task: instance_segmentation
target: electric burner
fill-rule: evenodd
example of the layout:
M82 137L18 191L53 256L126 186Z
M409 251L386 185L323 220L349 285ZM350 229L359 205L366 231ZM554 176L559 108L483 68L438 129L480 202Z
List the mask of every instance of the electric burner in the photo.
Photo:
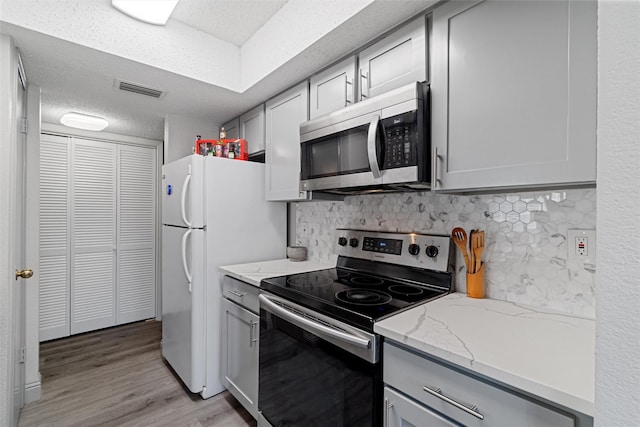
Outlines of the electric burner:
M411 297L418 296L424 293L425 291L424 289L417 286L407 285L392 285L388 287L388 291L394 294Z
M349 289L340 291L335 294L335 297L338 302L355 305L372 306L380 306L388 303L393 299L390 295L384 292L368 289Z
M454 247L449 236L372 232L353 230L337 230L336 251L339 255L335 268L267 279L261 281L261 289L266 293L270 293L342 322L371 331L375 322L448 293L453 289L454 268L453 263Z
M375 286L380 285L384 283L384 280L380 278L376 278L364 276L359 276L355 277L352 277L349 281L355 285L362 286Z
M296 287L305 288L310 288L328 286L332 284L333 282L332 278L324 276L313 275L309 277L294 276L287 279L287 283L292 286Z

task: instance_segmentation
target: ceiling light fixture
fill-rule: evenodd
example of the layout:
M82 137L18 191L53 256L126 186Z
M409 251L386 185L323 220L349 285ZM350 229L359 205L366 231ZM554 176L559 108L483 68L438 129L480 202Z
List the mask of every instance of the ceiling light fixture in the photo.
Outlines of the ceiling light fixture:
M103 118L72 112L63 115L60 121L63 125L70 127L87 130L98 131L105 129L108 125L108 121Z
M118 10L134 18L147 23L157 25L165 25L169 17L173 11L179 0L112 0L112 6Z

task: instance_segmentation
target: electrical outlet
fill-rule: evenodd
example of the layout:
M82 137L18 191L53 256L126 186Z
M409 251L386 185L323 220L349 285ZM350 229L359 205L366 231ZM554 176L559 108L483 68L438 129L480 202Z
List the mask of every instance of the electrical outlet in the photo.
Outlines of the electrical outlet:
M595 230L568 230L567 242L568 252L568 260L573 261L595 263L596 253Z

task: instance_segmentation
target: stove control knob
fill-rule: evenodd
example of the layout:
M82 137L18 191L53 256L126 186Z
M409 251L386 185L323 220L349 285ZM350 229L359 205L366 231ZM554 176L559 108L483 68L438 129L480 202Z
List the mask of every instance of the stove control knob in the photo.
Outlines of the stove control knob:
M344 237L339 237L338 242L339 245L342 246L346 246L347 242L347 239Z
M420 246L417 244L410 244L408 248L408 252L412 255L418 255L420 251Z
M430 245L431 246L427 246L425 251L427 256L430 258L433 258L437 256L438 254L438 249L436 246Z
M354 248L358 246L359 242L357 238L351 238L349 241L349 245Z

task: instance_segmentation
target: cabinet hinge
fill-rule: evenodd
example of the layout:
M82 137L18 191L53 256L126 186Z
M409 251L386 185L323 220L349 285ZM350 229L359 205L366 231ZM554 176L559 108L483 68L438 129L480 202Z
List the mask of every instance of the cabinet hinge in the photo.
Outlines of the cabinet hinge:
M24 346L20 348L18 355L18 362L22 364L25 363L26 351Z
M19 120L18 130L20 133L27 134L28 125L27 120L28 119L24 118Z

